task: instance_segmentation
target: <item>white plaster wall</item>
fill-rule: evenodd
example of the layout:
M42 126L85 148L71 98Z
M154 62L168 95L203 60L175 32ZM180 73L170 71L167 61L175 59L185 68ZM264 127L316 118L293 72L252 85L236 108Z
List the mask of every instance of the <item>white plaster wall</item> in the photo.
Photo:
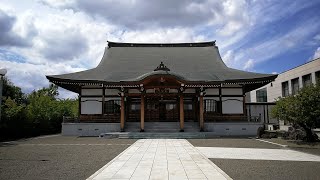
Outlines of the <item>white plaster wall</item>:
M62 135L65 136L98 136L103 133L114 132L119 132L120 130L120 123L62 123Z
M103 93L103 89L82 89L81 91L81 95L101 95L101 97Z
M155 90L153 89L146 89L146 93L155 93Z
M264 125L261 123L248 123L245 122L241 123L204 123L205 131L214 133L215 135L220 136L256 136L257 134L257 129Z
M111 95L119 95L120 91L117 89L105 89L105 94L106 96Z
M219 101L220 100L219 97L206 97L205 95L204 100L214 99L213 100Z
M315 60L287 71L280 74L278 76L272 84L270 83L258 89L266 88L265 87L267 88L267 98L268 102L274 102L276 98L281 97L282 97L282 82L288 81L289 83L289 92L291 95L291 80L296 78L299 77L299 87L302 88L302 76L309 74L311 74L313 84L314 82L315 84L315 72L320 71L320 58L319 58ZM251 102L256 102L256 90L254 90L250 92L251 100Z
M105 101L114 100L121 100L121 97L107 97L106 96Z
M242 95L242 88L222 88L221 92L223 96L224 95Z
M222 97L222 113L225 114L242 114L243 112L243 98L241 97Z
M178 90L176 89L169 89L169 93L178 93Z
M184 93L195 93L196 91L193 87L192 89L190 88L186 89L185 89Z
M102 98L91 98L87 97L85 98L81 98L81 114L102 114Z
M139 93L141 92L137 89L129 89L128 92L131 93Z
M219 89L217 88L208 88L210 89L205 89L206 95L219 95Z

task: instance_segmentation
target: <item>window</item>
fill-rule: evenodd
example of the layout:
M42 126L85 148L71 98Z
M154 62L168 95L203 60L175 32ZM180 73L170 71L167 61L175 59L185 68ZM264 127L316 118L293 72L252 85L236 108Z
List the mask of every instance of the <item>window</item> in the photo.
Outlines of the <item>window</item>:
M320 83L320 71L317 71L316 73L315 71L316 83Z
M285 97L289 95L289 85L287 80L286 82L282 82L282 96Z
M120 113L120 100L109 100L105 102L104 111L105 114Z
M298 93L299 89L299 78L295 78L297 79L292 79L291 82L292 95L294 95Z
M217 101L212 99L207 99L209 100L204 100L204 112L217 112Z
M166 104L166 110L172 110L176 108L176 104Z
M141 104L135 103L136 104L131 104L130 106L131 110L136 111L136 110L140 110Z
M147 109L150 110L156 110L156 104L147 104ZM139 107L140 109L140 106Z
M259 102L267 102L267 89L265 88L261 89L256 91L256 101Z
M303 86L304 87L311 85L312 81L311 76L311 74L306 74L308 75L304 75L302 78Z
M184 110L192 110L192 104L184 104Z

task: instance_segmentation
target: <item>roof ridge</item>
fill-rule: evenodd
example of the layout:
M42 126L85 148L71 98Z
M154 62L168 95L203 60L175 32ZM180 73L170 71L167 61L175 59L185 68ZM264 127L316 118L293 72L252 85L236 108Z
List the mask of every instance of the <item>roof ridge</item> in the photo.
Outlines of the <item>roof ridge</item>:
M216 40L212 41L204 42L184 43L132 43L116 42L106 41L108 42L108 46L109 48L114 47L202 47L215 46Z

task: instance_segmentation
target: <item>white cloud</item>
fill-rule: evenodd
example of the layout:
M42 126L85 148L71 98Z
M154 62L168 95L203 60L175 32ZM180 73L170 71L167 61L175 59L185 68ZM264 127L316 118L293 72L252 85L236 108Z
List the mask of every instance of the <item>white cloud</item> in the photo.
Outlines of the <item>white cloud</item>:
M15 85L21 87L23 91L24 92L29 93L34 90L40 89L43 87L47 87L49 84L48 80L46 79L45 75L56 74L60 74L79 71L83 70L85 69L79 68L74 68L63 63L55 63L42 65L38 65L27 63L21 63L8 61L4 60L0 60L1 68L3 68L7 69L8 73L6 75ZM62 97L65 97L63 93L62 92Z
M253 59L249 59L245 64L243 68L245 70L252 70L254 66L254 62L255 63Z
M314 53L313 58L314 59L320 58L320 47L318 47Z
M1 9L5 13L4 18L0 25L0 31L8 36L1 36L5 41L0 42L1 49L0 54L0 66L6 66L9 70L8 76L16 84L22 87L26 92L46 86L48 82L45 78L45 74L55 74L68 73L95 67L100 61L107 41L136 42L194 42L216 40L221 52L224 62L229 66L240 69L252 70L255 65L299 46L304 40L312 35L314 44L319 47L319 35L313 35L319 28L318 18L310 17L308 21L300 23L286 32L278 33L266 40L260 40L247 43L252 39L251 34L260 28L264 29L271 23L287 17L315 4L310 1L302 3L295 2L289 3L285 2L233 0L212 0L198 1L184 0L174 1L170 0L156 1L131 0L127 1L104 0L100 1L70 0L39 0L35 1L3 0L0 4ZM66 97L70 95L65 91L61 91L61 97ZM1 31L5 27L10 27L5 31ZM17 53L21 58L14 58ZM318 48L315 54L320 52Z
M302 42L306 39L312 34L318 31L320 26L320 22L315 18L310 18L308 22L304 22L304 26L298 26L292 29L284 34L280 34L266 41L258 42L256 44L252 44L246 48L242 48L242 49L234 53L236 63L233 64L235 68L243 68L248 59L255 59L255 63L260 63L286 52L292 49L299 47L303 47Z
M222 59L225 63L227 66L233 66L235 55L234 57L234 52L232 50L228 50L222 57Z

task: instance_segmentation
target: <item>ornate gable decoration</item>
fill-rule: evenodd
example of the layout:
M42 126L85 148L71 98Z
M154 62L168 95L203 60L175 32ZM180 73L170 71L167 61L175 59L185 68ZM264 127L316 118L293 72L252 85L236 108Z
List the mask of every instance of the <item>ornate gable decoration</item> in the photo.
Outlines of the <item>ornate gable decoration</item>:
M160 71L158 70L166 71L170 71L169 67L168 69L167 66L164 65L162 61L159 66L158 65L156 69L153 70L156 71Z

